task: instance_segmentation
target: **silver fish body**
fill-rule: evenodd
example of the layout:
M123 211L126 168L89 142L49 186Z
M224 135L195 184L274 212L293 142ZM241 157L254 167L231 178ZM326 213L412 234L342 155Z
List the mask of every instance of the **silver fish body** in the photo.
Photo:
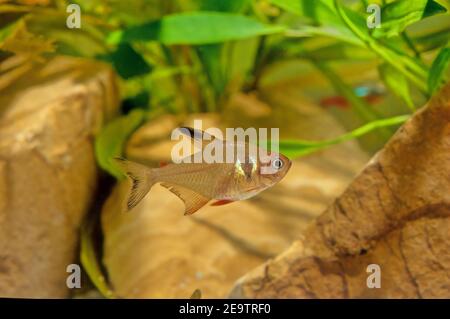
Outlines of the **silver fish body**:
M231 143L223 140L223 148L225 153L233 151L235 160L230 163L194 163L195 154L190 156L179 163L172 163L159 168L150 168L122 159L115 159L133 183L127 203L127 211L136 206L154 184L158 183L167 188L183 200L185 204L185 214L192 214L213 199L221 201L236 201L250 198L280 181L286 174L291 165L291 161L281 154L271 153L263 161L259 155L261 150L251 152L248 143ZM273 163L278 163L275 168Z

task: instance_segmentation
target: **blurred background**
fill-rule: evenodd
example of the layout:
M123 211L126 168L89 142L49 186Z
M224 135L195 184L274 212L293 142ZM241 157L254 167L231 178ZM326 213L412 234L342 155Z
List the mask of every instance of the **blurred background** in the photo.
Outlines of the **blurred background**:
M34 0L0 1L0 296L39 297L91 297L188 298L198 289L203 297L226 297L236 281L247 272L280 253L301 236L303 229L338 196L368 161L412 114L426 103L448 79L450 25L448 0L346 1L318 0L89 0ZM250 200L219 207L206 207L190 218L182 216L183 203L165 189L157 186L131 214L121 213L120 204L127 192L127 184L122 175L109 161L116 156L123 156L154 167L170 158L170 132L181 125L191 125L195 119L202 119L205 127L263 127L280 129L280 151L295 161L291 171L279 185ZM69 263L81 265L81 288L69 289L66 284ZM377 27L377 11L368 11L369 4L378 4L381 24Z

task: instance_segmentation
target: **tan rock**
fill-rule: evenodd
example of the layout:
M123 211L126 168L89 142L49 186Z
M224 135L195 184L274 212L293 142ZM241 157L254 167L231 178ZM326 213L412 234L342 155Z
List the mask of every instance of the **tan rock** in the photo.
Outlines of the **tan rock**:
M231 294L232 297L257 298L359 298L363 297L384 298L450 298L450 84L439 95L434 97L425 108L415 114L371 161L364 170L350 185L347 189L304 233L301 239L280 255L247 274L237 282ZM381 288L368 288L367 281L369 274L366 267L371 264L379 264L381 273Z
M183 203L170 192L160 186L155 186L139 205L129 213L120 212L120 207L129 186L123 182L115 188L102 210L102 223L104 235L104 262L111 282L117 294L122 297L152 298L165 297L185 298L191 296L195 289L200 289L204 298L226 297L236 279L288 247L298 237L305 225L327 206L346 186L368 159L354 141L316 154L295 162L286 178L278 185L252 199L218 207L204 207L191 217L183 216ZM243 104L252 103L253 97L240 96L223 116L198 114L185 119L166 116L155 119L138 130L130 140L127 150L127 157L155 166L158 162L169 158L171 148L170 131L181 124L192 125L193 119L204 119L203 128L214 126L222 128L229 127L279 127L281 136L300 137L313 139L324 138L323 127L315 124L326 125L328 137L343 133L342 128L322 110L294 97L268 109L255 115L240 111ZM344 157L349 152L354 156L349 160Z
M0 297L66 297L69 292L66 285L66 266L75 261L79 226L95 194L97 174L93 148L93 136L99 129L104 121L115 113L119 102L114 74L110 69L103 65L76 59L56 58L41 64L27 62L12 69L15 81L2 83L3 87L0 98Z

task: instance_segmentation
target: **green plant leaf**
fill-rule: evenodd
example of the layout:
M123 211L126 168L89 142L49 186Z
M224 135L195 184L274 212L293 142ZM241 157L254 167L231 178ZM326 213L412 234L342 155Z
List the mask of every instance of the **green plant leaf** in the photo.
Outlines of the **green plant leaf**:
M338 0L334 0L334 4L336 8L336 11L340 16L343 21L354 34L359 38L365 41L370 41L372 40L367 26L367 22L365 16L360 12L355 11L348 8L346 6L340 5Z
M288 30L286 34L289 37L301 37L299 38L308 37L313 37L322 36L336 39L347 43L356 45L363 46L363 42L357 37L349 30L345 28L345 32L342 32L342 28L336 28L332 26L303 26L300 28L292 30Z
M278 33L282 32L286 29L281 26L265 25L254 19L241 15L232 13L212 12L189 12L187 13L175 14L166 16L159 20L130 28L125 30L112 33L108 40L111 43L138 41L158 41L166 45L185 44L197 45L219 43L227 41L247 38L261 35Z
M17 54L27 55L29 57L37 57L42 54L53 52L54 50L53 40L31 33L24 19L20 19L8 25L5 29L0 31L0 49Z
M304 58L312 60L324 61L343 60L373 60L377 55L363 47L340 41L329 41L319 45L318 46L314 38L311 42L305 41L292 41L292 39L285 39L272 48L272 51L276 53L276 59L297 58Z
M247 8L250 3L250 0L196 0L199 2L199 6L202 11L211 11L232 12L241 12Z
M229 66L224 56L230 52L231 48L227 47L225 43L219 43L215 44L210 44L198 46L196 50L199 56L208 80L214 89L215 95L218 96L223 93L228 81L226 70ZM236 12L242 12L246 10L250 4L250 0L236 0L232 1L226 0L197 0L200 10L205 11Z
M450 48L443 48L438 54L433 62L429 73L428 82L428 87L431 94L437 91L446 80L446 73L448 68L450 64Z
M112 64L118 73L122 78L127 79L145 74L151 72L152 68L144 59L130 44L126 43L120 43L116 49L116 50L106 55L101 55L97 57L100 59L106 61Z
M225 44L227 47L226 71L226 75L230 85L227 89L231 90L230 93L237 90L244 85L249 78L250 75L257 76L258 68L257 64L262 62L257 62L258 57L258 53L260 49L260 39L255 38L252 38Z
M279 151L283 154L290 158L295 158L307 155L312 153L329 147L361 136L368 133L373 130L380 128L402 124L409 118L409 115L402 115L385 119L377 120L368 123L354 130L332 139L321 141L288 140L281 140L279 143Z
M334 8L332 0L318 0L314 1L308 0L270 0L271 3L291 13L308 19L312 22L308 25L303 25L294 30L290 30L289 35L298 37L321 36L331 37L354 44L362 45L362 42L348 29L339 16Z
M93 241L94 225L94 219L90 218L91 219L86 219L84 223L81 228L80 243L80 259L84 269L95 286L105 298L115 298L115 295L111 288L108 285L104 275L103 275L96 252L95 246Z
M226 85L226 81L224 72L222 55L223 53L223 44L211 44L209 45L203 45L196 48L204 69L209 81L212 85L216 93L219 94L223 91Z
M425 18L436 14L439 14L447 12L447 8L435 1L433 1L429 0L425 8L423 17L421 18Z
M304 1L290 0L269 0L269 2L287 11L288 12L298 15L304 15L305 9L305 3Z
M410 28L408 31L408 34L415 45L419 52L425 52L433 50L439 48L445 47L447 43L450 43L450 19L446 16L438 16L430 19L424 20Z
M312 0L269 0L269 2L289 12L299 16L306 17L313 20L314 22L326 25L343 25L341 21L337 15L332 5L330 5L330 1L320 0L310 1Z
M404 100L408 107L413 111L415 110L414 104L411 97L408 82L404 75L390 65L385 63L380 66L379 69L380 76L386 86L390 89L392 93L396 95L400 98Z
M354 45L343 42L339 42L334 44L311 51L305 51L304 56L322 61L331 60L369 60L375 57L374 53L366 49L359 46Z
M18 22L13 22L0 29L0 47L4 40L8 38L18 26Z
M95 150L97 161L100 167L118 179L123 178L123 174L116 166L111 163L111 159L118 156L121 156L125 144L128 138L139 126L143 121L145 117L145 111L138 109L132 111L128 114L120 117L112 121L105 126L97 137L95 143Z
M381 11L381 23L380 28L374 29L373 36L377 38L384 37L390 37L395 36L402 32L407 26L424 18L436 14L447 11L444 7L434 1L428 0L397 0L399 1L392 2L383 7Z

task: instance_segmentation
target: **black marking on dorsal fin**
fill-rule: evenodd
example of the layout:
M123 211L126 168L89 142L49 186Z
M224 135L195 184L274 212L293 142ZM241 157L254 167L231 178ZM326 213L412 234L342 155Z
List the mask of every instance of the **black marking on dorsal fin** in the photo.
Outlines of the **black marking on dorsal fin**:
M204 131L195 129L190 127L182 127L178 128L180 131L180 132L196 140L201 140L204 138L205 138L212 141L213 140L218 138Z

